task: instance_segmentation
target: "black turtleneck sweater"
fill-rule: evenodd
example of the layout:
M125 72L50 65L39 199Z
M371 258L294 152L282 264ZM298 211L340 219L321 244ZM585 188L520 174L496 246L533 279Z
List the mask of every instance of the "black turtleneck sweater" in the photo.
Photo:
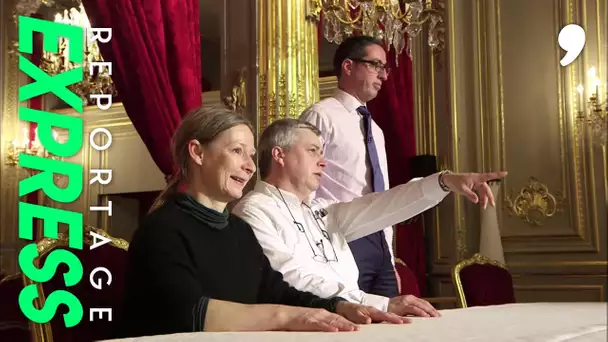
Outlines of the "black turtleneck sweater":
M215 299L249 304L266 303L323 308L335 313L335 306L342 298L322 299L310 293L296 290L283 281L282 274L272 269L250 226L238 217L216 211L205 207L188 195L178 194L166 201L164 205L146 217L143 223L135 233L129 248L125 290L125 301L122 337L166 334L182 332L202 331L208 300Z

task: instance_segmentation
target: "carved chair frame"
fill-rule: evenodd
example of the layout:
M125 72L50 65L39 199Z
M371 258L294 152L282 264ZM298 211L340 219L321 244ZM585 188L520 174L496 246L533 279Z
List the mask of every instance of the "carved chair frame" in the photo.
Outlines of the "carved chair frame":
M463 260L456 264L452 271L452 278L454 286L456 290L459 304L461 308L468 308L467 303L460 275L461 271L465 268L476 264L481 265L488 264L494 266L499 267L508 271L508 267L500 262L491 259L479 253L475 253L471 258Z
M64 233L59 233L57 239L45 238L36 243L39 255L34 261L34 266L40 269L40 258L49 253L54 249L60 247L69 247L69 241L68 234ZM83 245L93 246L94 240L90 233L93 232L110 240L109 245L127 251L130 244L126 240L110 236L105 230L89 226L85 226L83 232ZM41 324L30 321L30 327L32 335L32 341L37 342L53 342L53 337L51 323L49 322ZM46 296L42 284L33 281L22 274L21 276L25 287L32 284L36 285L38 292L38 297L33 301L36 308L41 309L46 301Z

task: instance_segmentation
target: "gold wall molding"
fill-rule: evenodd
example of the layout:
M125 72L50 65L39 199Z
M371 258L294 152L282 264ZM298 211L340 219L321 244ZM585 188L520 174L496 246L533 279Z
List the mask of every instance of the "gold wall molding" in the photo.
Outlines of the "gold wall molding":
M305 108L319 100L317 28L316 24L306 19L308 5L306 1L294 0L282 1L258 1L258 31L257 58L259 62L258 75L258 132L262 131L275 120L282 118L297 118Z
M568 260L567 256L560 255L557 260L543 262L531 260L532 261L510 262L508 265L512 273L522 275L528 278L536 279L537 277L552 276L558 276L564 279L569 278L576 278L587 277L594 278L601 277L605 278L608 277L608 262L600 259L603 257L599 255L594 256L594 261L588 256L589 260Z
M0 57L1 86L2 102L2 113L0 117L0 211L0 242L4 247L0 253L0 271L11 275L17 271L17 253L21 243L18 234L18 203L20 199L18 195L18 181L28 174L20 168L5 164L7 150L11 140L15 138L19 130L18 105L18 90L21 84L24 84L25 76L19 71L18 59L10 55L8 47L12 38L17 36L17 30L12 20L13 1L1 1L0 6L0 44L3 48ZM7 246L14 246L13 249Z
M563 205L566 200L559 192L552 194L549 190L547 186L534 177L529 177L528 182L519 192L515 197L512 189L510 195L506 195L504 204L510 215L514 216L533 226L539 227L543 225L546 220L554 216L555 214L563 211Z
M562 261L537 262L513 262L509 263L509 267L565 267L563 266L569 267L592 266L608 266L608 261L602 260L591 260L575 261L566 260Z
M330 76L328 77L323 77L319 79L319 93L320 99L323 99L332 96L332 95L337 88L338 84L337 79L338 78L334 76Z
M502 0L476 0L470 1L446 0L446 49L444 69L437 68L437 62L424 47L425 42L414 40L413 54L415 120L417 153L437 155L439 165L459 172L509 170L509 176L503 181L506 190L497 200L499 225L508 267L522 274L548 272L557 276L548 283L559 284L558 276L576 272L591 274L605 274L606 244L606 204L608 200L606 149L593 146L588 136L577 131L575 118L578 83L585 83L585 75L590 66L595 66L602 78L606 79L606 25L600 23L608 11L608 3L601 0L541 0L530 3L526 12L522 14L513 2ZM429 249L429 283L434 284L459 260L475 252L480 224L478 206L450 196L424 217L432 240ZM587 46L574 64L561 68L559 61L563 53L555 42L560 28L573 21L587 28ZM529 175L543 175L537 186L530 183ZM542 101L529 89L535 89L543 94ZM586 290L585 297L595 296L594 291Z
M543 294L545 298L550 296L546 293L557 293L560 299L555 301L568 301L572 302L577 301L586 301L605 302L605 297L606 289L605 285L524 285L519 285L515 284L514 288L516 296L518 302L539 302L538 296ZM529 297L526 296L526 291L531 296ZM547 301L546 299L541 301Z

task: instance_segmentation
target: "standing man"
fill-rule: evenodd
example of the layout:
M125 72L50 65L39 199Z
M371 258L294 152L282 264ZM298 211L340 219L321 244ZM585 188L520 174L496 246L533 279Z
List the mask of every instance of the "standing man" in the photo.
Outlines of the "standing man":
M313 105L304 111L300 118L317 127L321 132L325 151L326 165L316 197L343 202L348 202L369 193L385 191L389 188L387 164L384 137L381 129L372 119L366 106L367 102L375 98L389 73L385 51L380 41L368 36L354 36L345 40L338 48L334 56L334 68L338 81L338 87L332 96ZM377 232L348 243L359 269L359 287L363 291L391 298L398 295L398 281L396 276L392 246L393 227L387 227Z

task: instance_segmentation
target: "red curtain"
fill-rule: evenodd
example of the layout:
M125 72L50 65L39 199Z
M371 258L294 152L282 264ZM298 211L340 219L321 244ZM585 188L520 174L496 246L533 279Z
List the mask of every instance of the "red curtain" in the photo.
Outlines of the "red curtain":
M412 62L404 50L399 56L398 68L395 59L395 52L392 48L387 55L387 62L391 69L390 75L376 98L368 103L368 107L374 119L382 129L385 137L390 186L394 187L405 183L411 179L408 163L408 159L416 155L416 145L414 111ZM396 248L395 255L403 260L416 276L421 296L426 296L426 262L424 232L422 225L422 220L413 220L413 222L399 224L395 230ZM407 291L409 279L402 278L403 292Z
M153 159L166 176L172 173L172 161L170 147L170 140L184 115L202 104L200 52L199 0L82 0L92 26L96 28L112 28L112 40L107 43L98 43L105 61L112 62L112 78L128 115L138 133L147 147Z

